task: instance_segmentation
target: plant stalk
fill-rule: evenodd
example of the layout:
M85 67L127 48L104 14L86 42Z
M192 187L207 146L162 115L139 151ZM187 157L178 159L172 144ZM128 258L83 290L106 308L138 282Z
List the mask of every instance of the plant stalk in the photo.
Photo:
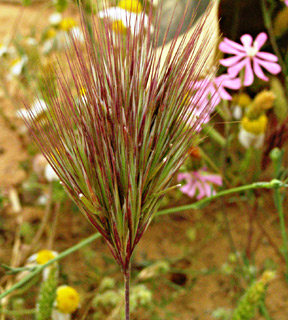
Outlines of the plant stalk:
M125 302L125 320L130 320L130 273L131 275L130 261L128 265L128 266L124 272L124 278Z

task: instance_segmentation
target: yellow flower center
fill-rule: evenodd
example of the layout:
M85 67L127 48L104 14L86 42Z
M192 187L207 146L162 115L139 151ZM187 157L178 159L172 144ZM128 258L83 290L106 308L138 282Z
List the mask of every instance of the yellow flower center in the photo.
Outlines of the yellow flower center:
M72 18L65 18L67 19L63 19L60 24L60 29L62 29L64 31L68 31L77 25L76 21Z
M37 253L36 263L37 262L39 264L44 264L51 260L51 259L55 258L55 254L52 251L48 250L42 250Z
M243 128L247 131L254 134L258 135L265 132L267 126L268 120L267 116L264 114L262 114L259 118L255 119L252 120L245 116L242 119L241 123Z
M135 0L122 0L118 3L118 7L119 7L128 11L136 13L141 13L143 9L141 3L139 1Z
M59 286L56 292L56 305L58 310L63 313L73 313L78 307L80 298L78 292L73 288L69 286Z
M49 29L46 34L47 39L50 39L55 37L56 35L56 30L53 28L49 28Z
M121 20L116 20L112 22L112 27L113 31L118 32L124 34L126 34L127 30L127 29Z
M13 67L17 65L17 64L21 62L21 58L17 58L15 59L11 62L11 66Z

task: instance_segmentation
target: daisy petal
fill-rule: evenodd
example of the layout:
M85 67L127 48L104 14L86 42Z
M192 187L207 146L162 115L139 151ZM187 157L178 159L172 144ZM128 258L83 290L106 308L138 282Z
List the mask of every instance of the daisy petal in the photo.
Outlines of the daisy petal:
M266 33L265 32L261 32L256 38L254 42L254 46L259 50L264 44L267 40L268 37Z

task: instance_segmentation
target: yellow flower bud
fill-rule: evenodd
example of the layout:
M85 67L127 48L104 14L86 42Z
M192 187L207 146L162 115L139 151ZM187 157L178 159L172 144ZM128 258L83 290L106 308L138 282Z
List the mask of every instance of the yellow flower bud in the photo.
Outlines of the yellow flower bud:
M265 111L272 108L273 106L274 101L276 97L274 93L272 91L264 90L257 94L253 102L252 109L257 112L258 111Z
M64 285L59 287L58 286L56 293L56 306L59 311L63 313L73 313L78 307L80 298L78 292L73 288L69 286Z
M53 251L49 250L42 250L38 252L36 258L36 262L39 264L44 264L51 260L52 259L56 257L56 255Z
M233 102L238 105L242 107L246 107L247 106L251 103L251 99L249 95L246 93L240 93L238 96L238 94L233 96Z
M56 35L56 30L53 28L49 28L46 34L46 38L49 39L51 39L55 37Z
M276 36L281 36L288 28L288 7L286 7L281 11L279 12L275 19L274 28L275 37Z
M63 31L68 31L77 25L76 21L72 18L65 18L67 19L63 19L60 24L60 29L65 30Z
M250 119L246 116L243 117L241 123L242 127L247 131L249 132L257 135L265 132L267 126L268 120L267 116L264 114L262 114L259 118L255 119Z
M141 3L139 1L135 0L122 0L118 3L118 7L119 7L128 11L136 13L141 13L143 9Z

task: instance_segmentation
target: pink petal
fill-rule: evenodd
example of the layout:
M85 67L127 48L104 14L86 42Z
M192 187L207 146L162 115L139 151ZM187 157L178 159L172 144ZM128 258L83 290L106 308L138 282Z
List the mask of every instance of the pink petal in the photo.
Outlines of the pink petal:
M198 182L197 187L198 185L199 194L197 196L197 200L199 200L205 197L206 195L206 190L204 184Z
M276 62L278 61L278 57L276 55L266 52L258 52L256 56L257 57L262 59L265 60L272 62Z
M254 46L259 50L264 44L267 40L268 37L266 33L265 32L261 32L256 38L254 42Z
M285 0L285 3L288 8L288 0Z
M264 61L255 57L254 57L253 61L254 60L257 62L269 72L273 74L279 74L277 73L281 72L281 68L279 64L272 62L270 62Z
M223 82L223 86L229 89L237 90L241 88L241 82L240 78L231 79L229 78Z
M221 98L224 100L232 100L232 96L223 88L219 93Z
M245 48L251 48L253 41L253 40L252 36L248 34L243 34L245 35L242 35L240 39L243 44Z
M244 86L249 86L253 83L254 79L254 74L252 68L250 59L248 59L245 68L244 82Z
M241 52L246 52L244 47L241 45L227 38L223 38L225 39L223 40L227 45L232 47L237 50Z
M205 180L208 181L209 181L214 184L221 186L223 182L222 181L222 177L220 175L214 174L208 174L210 175L205 175Z
M234 54L238 55L240 53L238 49L235 48L223 41L219 44L219 50L225 53L230 54Z
M253 68L255 73L258 78L264 80L264 81L268 81L269 79L270 78L266 77L261 68L257 60L255 59L253 59Z
M247 55L244 53L240 53L236 56L230 57L231 58L222 59L220 60L220 64L221 64L226 67L228 67L232 66L238 62L244 57Z
M250 63L250 58L246 58L244 59L235 65L228 68L228 73L231 78L233 78L237 76L241 70L245 67L247 63Z

